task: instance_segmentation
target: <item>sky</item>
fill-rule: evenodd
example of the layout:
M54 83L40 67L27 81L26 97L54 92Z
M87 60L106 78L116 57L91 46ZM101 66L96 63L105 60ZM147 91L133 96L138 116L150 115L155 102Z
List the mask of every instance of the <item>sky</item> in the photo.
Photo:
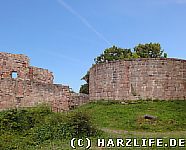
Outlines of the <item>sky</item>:
M30 65L50 70L54 76L54 83L68 85L75 91L78 92L81 85L85 83L81 79L87 72L94 62L94 58L100 55L105 49L115 45L122 48L133 48L140 43L143 44L152 42L155 43L160 43L165 52L168 53L168 57L175 58L186 59L186 0L0 0L0 51L3 52L28 55L30 59Z

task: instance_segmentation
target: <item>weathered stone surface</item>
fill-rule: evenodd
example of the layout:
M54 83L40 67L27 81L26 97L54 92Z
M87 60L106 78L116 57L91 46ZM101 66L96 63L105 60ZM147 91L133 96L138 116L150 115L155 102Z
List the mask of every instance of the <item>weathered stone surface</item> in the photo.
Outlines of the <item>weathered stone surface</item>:
M90 69L89 86L89 95L83 94L71 93L69 87L59 84L53 84L53 73L45 69L30 66L28 57L23 55L5 53L1 52L0 55L0 110L9 108L22 107L30 107L42 103L46 103L51 105L54 111L65 111L69 109L86 103L90 100L98 100L102 99L111 100L127 100L150 99L158 99L167 100L178 99L176 100L186 99L186 60L165 58L147 59L132 59L123 61L119 61L95 65ZM17 73L17 77L13 78L12 73Z
M45 103L51 105L53 110L58 112L63 111L69 110L74 103L78 105L82 104L84 99L80 99L84 96L80 95L73 96L68 86L64 86L60 84L53 84L53 77L52 73L45 69L29 66L29 58L26 56L18 54L11 54L2 52L0 55L0 110L9 108L22 107L29 107L34 106L38 104ZM12 72L17 73L17 77L13 79Z
M141 59L131 59L120 61L106 63L94 65L90 70L89 83L89 96L90 100L108 99L113 100L127 100L148 99L153 99L170 100L174 99L178 100L182 99L186 99L186 60L175 59L169 58L157 58L145 59L139 58Z
M77 108L75 107L80 106L89 102L89 95L81 93L71 93L71 98L70 107L73 108Z
M34 82L51 83L52 85L53 81L53 77L52 72L49 72L48 70L40 68L29 66L29 59L27 56L20 54L13 54L5 53L1 52L0 55L0 79L7 78L12 78L12 72L17 73L18 77L17 77L18 79L36 81Z

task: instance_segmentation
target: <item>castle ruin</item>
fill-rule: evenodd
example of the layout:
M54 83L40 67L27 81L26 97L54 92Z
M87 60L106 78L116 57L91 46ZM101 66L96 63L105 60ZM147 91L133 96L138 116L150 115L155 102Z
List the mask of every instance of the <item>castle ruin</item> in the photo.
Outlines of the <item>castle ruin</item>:
M83 94L71 93L69 86L65 86L60 84L53 84L53 73L45 69L30 66L28 57L24 55L20 54L12 54L1 52L0 55L0 110L9 108L24 107L31 107L40 104L45 103L51 105L53 110L58 112L61 111L66 111L73 107L77 105L81 105L83 103L88 100L88 96Z
M90 69L89 80L89 95L71 92L69 86L65 86L60 84L53 84L53 73L45 69L30 66L28 57L21 54L13 54L1 52L0 55L0 110L11 108L24 107L32 107L44 103L49 104L55 112L67 111L75 107L86 103L92 100L98 100L102 99L107 100L136 100L143 99L178 100L186 100L186 60L167 58L147 58L129 59L93 65Z
M177 59L169 58L139 58L137 59L129 59L98 64L94 65L90 70L89 81L89 96L90 100L98 100L102 99L109 100L131 100L148 99L171 100L182 100L186 99L186 60Z

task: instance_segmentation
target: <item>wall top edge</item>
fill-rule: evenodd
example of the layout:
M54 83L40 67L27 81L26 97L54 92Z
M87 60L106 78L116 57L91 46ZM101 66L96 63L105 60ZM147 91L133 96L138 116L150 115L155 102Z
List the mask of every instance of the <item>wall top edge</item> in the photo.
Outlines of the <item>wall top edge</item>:
M16 54L4 52L0 52L0 55L4 55L13 56L23 56L27 58L29 58L27 55L23 54Z
M175 61L186 62L186 60L177 58L128 58L121 60L117 60L103 63L97 64L93 64L91 68L90 69L94 68L98 66L102 66L108 64L113 64L123 62L127 62L134 61L138 62L143 61L162 61L160 60L167 61Z

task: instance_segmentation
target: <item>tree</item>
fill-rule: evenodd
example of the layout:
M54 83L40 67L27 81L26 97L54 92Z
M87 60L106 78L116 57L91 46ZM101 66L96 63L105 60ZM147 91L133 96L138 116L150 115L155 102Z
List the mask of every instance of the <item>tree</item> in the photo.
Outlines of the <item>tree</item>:
M102 54L96 58L94 60L96 64L107 62L118 60L124 59L127 58L133 58L133 57L137 58L138 56L135 52L135 54L132 53L130 49L125 49L119 48L115 46L110 47L112 48L108 48L104 50L103 54ZM87 83L83 85L81 85L80 90L79 92L82 93L89 94L89 72L87 72L87 73L82 79L86 81Z
M119 48L115 46L110 47L112 48L108 48L104 50L103 54L102 54L96 58L94 60L96 64L108 62L112 61L119 60L127 58L132 58L132 53L130 49L125 49Z
M149 43L147 44L141 44L137 45L134 49L134 52L137 52L135 53L141 57L139 58L156 58L165 57L166 59L167 55L167 54L162 52L165 50L162 49L159 43Z
M80 93L89 94L89 84L87 83L82 85L81 86L79 92Z
M113 61L118 60L122 60L128 58L158 58L162 57L167 58L167 53L162 52L164 51L161 47L159 43L150 43L148 44L140 44L135 47L133 52L132 53L131 49L121 48L114 46L111 47L104 50L104 52L99 56L94 59L95 63L98 64ZM89 72L87 72L87 73L82 79L86 81L87 83L83 85L81 85L80 89L80 93L90 94L89 93Z
M89 94L89 70L86 74L81 80L85 80L87 82L85 84L81 85L79 92L80 93Z
M89 82L89 70L86 74L81 80L85 80L88 84Z

